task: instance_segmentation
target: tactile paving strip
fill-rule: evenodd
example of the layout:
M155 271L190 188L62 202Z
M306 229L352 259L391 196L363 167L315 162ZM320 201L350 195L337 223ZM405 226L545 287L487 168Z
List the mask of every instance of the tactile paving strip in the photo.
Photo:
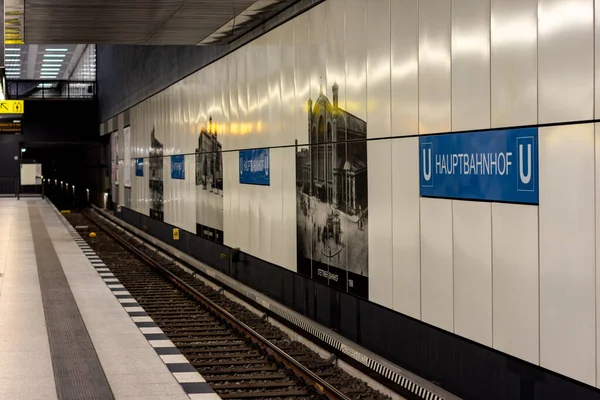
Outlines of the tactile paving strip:
M33 204L29 204L30 221L37 264L42 298L57 395L59 400L74 400L78 399L101 400L114 400L113 394L74 298L59 260L37 206Z
M219 400L220 398L204 379L180 352L159 327L111 272L106 265L72 226L66 220L62 215L58 214L61 221L75 242L132 319L167 367L177 381L192 400Z

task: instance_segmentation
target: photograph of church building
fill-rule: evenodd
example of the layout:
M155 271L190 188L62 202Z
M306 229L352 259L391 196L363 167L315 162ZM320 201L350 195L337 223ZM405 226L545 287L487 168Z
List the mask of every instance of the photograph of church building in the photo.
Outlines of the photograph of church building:
M157 220L164 221L163 179L163 144L155 138L155 130L153 127L151 134L151 146L149 154L149 177L150 199L150 217Z
M223 168L222 145L219 141L217 125L210 116L207 128L202 127L198 138L198 146L195 151L195 172L197 221L196 226L197 235L209 240L219 243L223 243Z
M338 100L338 84L332 86L332 101L322 92L316 101L308 100L308 146L298 148L296 154L298 271L316 278L326 279L328 283L346 287L350 292L359 280L365 286L368 275L368 234L367 151L366 144L367 126L366 122L340 108Z

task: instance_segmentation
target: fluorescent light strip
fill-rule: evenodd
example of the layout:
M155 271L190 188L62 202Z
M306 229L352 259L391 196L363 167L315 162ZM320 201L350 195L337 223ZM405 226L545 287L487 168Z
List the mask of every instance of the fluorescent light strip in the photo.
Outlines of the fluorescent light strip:
M56 72L60 71L60 68L41 68L41 71L58 71Z
M63 58L67 55L61 54L44 54L44 58Z
M67 52L68 50L69 49L57 48L46 48L45 51L56 52Z
M6 54L5 57L11 57L15 58L13 57L19 58L20 56L20 54Z
M21 50L20 48L7 48L4 50L9 51L17 51L17 52Z

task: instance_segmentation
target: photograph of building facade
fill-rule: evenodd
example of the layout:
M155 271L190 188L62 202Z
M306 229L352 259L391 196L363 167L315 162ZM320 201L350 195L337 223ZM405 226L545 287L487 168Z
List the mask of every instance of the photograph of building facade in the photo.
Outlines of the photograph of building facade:
M196 234L209 240L219 243L223 243L223 168L222 145L219 141L217 124L213 122L212 117L209 117L209 122L207 128L202 127L198 139L198 146L195 150L195 172L197 216Z
M217 127L213 123L212 118L210 116L208 130L203 127L198 138L198 147L195 152L196 178L196 186L202 186L202 189L217 193L223 189L222 154L221 152L222 146L218 139Z
M151 146L149 154L149 177L150 199L150 217L157 220L164 221L163 181L163 144L155 138L155 130L153 127L151 134Z
M357 279L368 277L368 230L367 163L366 138L367 126L366 122L340 108L338 101L338 84L332 86L332 102L322 92L315 102L308 100L308 128L309 146L298 149L296 153L298 266L300 271L309 272L315 278L324 278L340 286L347 285L347 290L352 290Z

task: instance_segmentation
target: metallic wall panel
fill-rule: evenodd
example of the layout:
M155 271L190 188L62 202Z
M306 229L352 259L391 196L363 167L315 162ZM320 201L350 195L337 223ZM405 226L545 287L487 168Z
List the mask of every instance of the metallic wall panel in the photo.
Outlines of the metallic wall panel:
M485 202L457 201L453 200L453 252L454 274L454 333L470 339L486 346L492 346L492 234L491 203Z
M594 33L595 35L594 40L595 50L595 80L595 106L594 115L595 119L600 118L600 0L595 0L594 8L595 12L594 19Z
M346 7L345 41L346 53L346 107L347 111L366 121L367 113L366 63L367 55L367 38L366 17L367 13L366 0L346 0Z
M539 128L539 242L540 266L539 270L540 290L540 366L591 385L596 385L596 282L595 216L594 165L594 123Z
M451 130L451 13L451 0L432 0L419 3L419 133L424 133L446 132Z
M259 122L263 119L261 105L260 101L262 100L261 93L267 93L263 86L266 86L265 69L264 64L267 56L264 41L264 36L252 42L248 47L246 55L247 63L247 79L246 83L248 88L248 117L251 124L248 135L246 135L244 143L244 148L259 147L265 143L262 137L262 129L259 129ZM249 246L248 250L250 254L260 255L260 242L262 239L262 231L260 209L261 195L256 187L252 185L240 185L240 192L245 194L245 199L240 201L247 201L249 204Z
M257 147L269 146L271 141L269 121L269 65L271 61L269 58L268 49L272 34L263 36L255 41L256 45L256 55L255 61L257 100L257 124L256 129L251 138ZM258 224L251 227L251 232L255 232L258 240L255 252L261 259L270 259L271 252L272 230L271 222L272 218L268 202L270 187L265 188L251 185L252 198L258 210Z
M539 364L539 272L538 207L526 205L492 203L492 211L493 245L492 249L493 259L492 263L493 283L493 348L535 364Z
M313 9L309 14L310 44L310 85L311 89L310 94L313 103L317 101L318 97L322 94L327 95L330 91L330 85L327 79L326 58L327 60L326 51L327 47L326 36L326 4L321 4Z
M281 94L281 133L282 141L287 144L293 143L296 138L296 127L298 123L296 116L297 111L304 103L304 99L297 99L295 85L295 36L296 26L291 22L280 27L281 33L280 41L281 49L281 72L280 76ZM295 148L281 149L282 165L282 241L281 246L282 258L281 265L293 271L297 271L296 250L296 164L289 160L295 160ZM306 121L303 117L300 121Z
M223 204L224 215L223 224L223 231L229 234L224 236L224 243L231 247L237 247L237 243L236 227L239 214L239 197L236 184L237 172L239 169L237 164L238 160L233 152L225 152L223 155ZM234 148L239 132L240 121L238 103L238 82L237 57L235 53L226 58L229 70L229 85L227 93L229 102L229 124L226 131L222 137L222 145L224 150Z
M538 111L539 123L546 123L585 120L593 119L594 112L594 0L539 0L538 11L538 53L539 105Z
M600 329L600 296L597 295L600 293L600 274L597 272L600 267L600 252L597 250L600 249L600 210L596 206L595 215L595 241L596 255L595 253L596 270L595 274L596 278L595 286L596 296L596 332ZM595 168L595 202L597 205L600 200L600 123L594 123L594 146L595 150L594 154ZM596 334L596 387L600 387L600 337Z
M390 103L391 91L391 77L390 54L391 47L390 24L390 0L378 0L376 7L367 7L367 124L367 137L372 138L389 137L391 113Z
M419 106L418 55L418 0L391 0L391 6L390 10L391 20L391 136L409 135L418 133Z
M490 128L490 0L452 0L452 131Z
M419 216L420 212L419 181L419 146L417 137L392 140L392 218L393 230L392 234L393 268L393 309L417 319L421 319L421 279L420 226Z
M346 105L346 67L345 63L346 59L345 55L346 51L345 28L345 0L330 0L325 3L326 13L326 22L327 26L326 33L326 73L327 77L326 81L330 84L325 88L326 93L331 97L333 84L338 86L338 102L341 108L345 109Z
M491 7L491 127L517 126L537 123L538 82L537 75L537 0L492 0Z
M267 79L268 95L268 124L269 146L276 146L290 143L282 131L282 103L281 80L282 70L281 47L281 40L282 28L277 28L268 35L267 49L268 63L267 69L268 73ZM283 151L274 148L270 153L270 174L269 201L264 202L270 217L270 228L271 238L268 251L270 261L279 265L283 264L284 257L283 250L283 192L284 188L282 166L284 162L292 162L283 158Z
M237 148L242 148L243 140L248 136L247 127L250 121L250 114L248 110L249 99L248 96L248 70L247 66L248 62L248 54L250 45L236 51L238 79L238 110L240 121L240 127L241 133L238 140L236 140ZM239 206L238 212L239 217L237 221L238 227L236 228L237 244L243 251L249 251L250 247L250 206L245 189L242 185L236 185L235 193L232 193L232 205L236 202ZM236 172L239 170L239 157L236 151L234 164ZM240 180L236 173L236 181ZM227 238L227 232L223 234Z
M393 306L392 214L391 200L392 196L392 156L390 144L380 140L377 142L369 142L367 146L369 215L368 233L369 259L369 300L390 308ZM391 81L390 52L391 48L390 29L390 0L379 0L376 7L367 7L367 138L389 137L391 133Z
M421 303L422 321L452 332L454 331L453 245L453 223L452 200L425 198L420 198L420 207L421 281Z
M306 29L309 13L305 13L292 21L293 31L293 48L284 47L284 52L293 52L293 66L287 66L292 69L293 77L293 86L295 101L289 105L293 108L293 126L291 130L294 136L291 140L297 140L301 145L309 142L307 114L307 102L310 96L310 32ZM286 226L294 231L293 236L286 237L285 242L286 248L291 250L289 256L293 270L297 270L297 230L296 181L296 162L291 165L287 162L284 166L287 176L293 175L294 187L284 195L284 199L291 199L284 205L286 218ZM283 57L283 62L286 66L290 59ZM293 156L295 161L297 149L293 148ZM288 91L284 90L284 94L287 98ZM288 76L284 71L284 77Z

